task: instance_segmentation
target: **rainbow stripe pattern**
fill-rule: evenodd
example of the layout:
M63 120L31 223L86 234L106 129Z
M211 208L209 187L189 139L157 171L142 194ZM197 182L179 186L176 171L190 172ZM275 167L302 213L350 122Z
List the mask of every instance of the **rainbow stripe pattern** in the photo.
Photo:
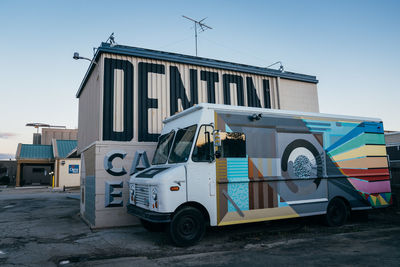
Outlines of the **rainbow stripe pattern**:
M374 207L389 205L392 201L390 186L390 181L384 136L382 123L363 122L326 149L327 154L343 175L347 176L348 180L359 193L366 200Z

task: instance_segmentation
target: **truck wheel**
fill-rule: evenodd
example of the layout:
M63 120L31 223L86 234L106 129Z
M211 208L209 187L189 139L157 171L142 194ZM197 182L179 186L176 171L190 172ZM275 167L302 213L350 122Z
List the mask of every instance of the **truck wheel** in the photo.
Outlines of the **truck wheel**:
M325 216L325 221L328 226L340 226L344 225L347 220L348 216L348 210L347 206L343 200L339 198L335 198L330 201L330 202L327 208L327 212Z
M141 219L140 218L141 223L144 228L150 232L161 232L165 230L166 224L164 223L156 223L148 221Z
M168 233L171 239L175 245L183 247L193 245L202 239L205 233L206 228L205 221L203 214L197 209L192 207L184 207L177 212L172 219L168 229Z

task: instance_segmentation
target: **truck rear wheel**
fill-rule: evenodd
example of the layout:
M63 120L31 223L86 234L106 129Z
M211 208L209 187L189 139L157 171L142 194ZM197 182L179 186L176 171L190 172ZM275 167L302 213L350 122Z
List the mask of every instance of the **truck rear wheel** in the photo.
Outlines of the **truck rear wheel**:
M171 239L175 245L183 247L193 245L202 239L205 233L206 228L205 221L203 214L197 209L192 207L184 207L176 212L176 213L173 217L168 229L168 233Z
M325 216L325 221L328 226L341 226L345 224L347 220L349 212L346 204L342 199L338 198L333 198L330 202L327 208L327 212Z

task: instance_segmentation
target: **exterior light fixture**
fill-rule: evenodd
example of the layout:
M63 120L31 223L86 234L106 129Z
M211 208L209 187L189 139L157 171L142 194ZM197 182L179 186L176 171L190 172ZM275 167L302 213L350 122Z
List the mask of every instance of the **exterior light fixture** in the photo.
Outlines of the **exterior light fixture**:
M73 57L73 59L77 60L82 59L83 59L87 60L96 65L98 64L94 61L94 57L93 59L90 59L86 57L81 57L78 52L74 52ZM110 47L113 47L118 44L115 41L115 40L114 31L108 38L105 42L110 44ZM93 48L93 52L95 53L96 49L97 48Z
M82 59L84 59L90 61L90 62L96 64L97 66L97 63L95 61L85 57L81 57L78 52L74 52L73 57L73 59L77 60Z
M260 113L258 114L251 114L253 115L249 116L249 120L252 121L256 121L261 119L262 118L262 114Z

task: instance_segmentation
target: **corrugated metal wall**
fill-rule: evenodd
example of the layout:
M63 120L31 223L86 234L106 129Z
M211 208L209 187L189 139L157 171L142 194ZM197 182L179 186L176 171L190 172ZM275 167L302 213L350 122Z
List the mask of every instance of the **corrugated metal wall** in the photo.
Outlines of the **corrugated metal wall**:
M385 134L385 141L386 145L389 145L396 144L396 145L400 144L400 132L395 132L391 133Z
M158 134L162 131L162 121L166 118L195 104L205 102L259 107L282 108L280 103L284 103L284 108L305 111L318 111L317 84L293 81L288 82L284 79L185 64L120 55L102 53L98 65L93 72L79 98L79 138L78 149L81 150L96 140L126 141L157 141ZM296 83L301 84L297 92ZM279 95L282 89L283 95Z
M279 87L280 109L291 110L296 110L310 112L319 112L317 85L315 84L298 81L289 80L285 79L279 79Z
M99 61L97 65L91 75L79 99L78 129L78 149L81 153L83 148L85 148L95 141L100 140L100 130L101 116L100 112L102 109L102 104L103 76L103 61Z
M133 102L134 106L133 113L134 128L132 141L138 141L140 121L147 121L147 130L148 134L159 134L162 129L162 120L174 114L174 111L180 111L191 106L195 103L212 102L223 104L229 102L234 105L240 104L246 106L250 103L253 106L258 105L262 107L270 105L274 108L278 107L276 95L276 78L230 71L162 61L114 55L115 54L103 54L101 60L103 62L105 58L116 60L128 61L132 64L133 70ZM110 68L114 77L112 84L114 88L113 97L113 130L119 132L123 130L124 120L123 104L124 86L124 79L126 79L126 75L123 70ZM146 114L141 114L139 107L146 98L152 99ZM224 99L224 90L223 92L224 81L230 83L230 99ZM265 85L263 80L267 80L270 92L270 98L266 102L265 97L266 93L264 89ZM139 80L143 81L147 79L147 95L138 88L144 86L139 84ZM250 83L255 90L258 99L256 99L254 94L249 95L246 89ZM215 97L207 87L214 78L214 82ZM229 80L230 77L240 76L242 81ZM237 89L242 90L243 99L238 98ZM197 93L193 90L197 86ZM176 88L171 90L171 85ZM150 108L155 105L158 108ZM139 117L144 115L144 119ZM120 68L126 68L121 65ZM118 61L116 65L118 68ZM82 94L80 98L84 97Z
M78 129L58 129L46 128L42 128L42 132L41 143L43 145L51 145L52 143L52 139L63 140L77 140Z

